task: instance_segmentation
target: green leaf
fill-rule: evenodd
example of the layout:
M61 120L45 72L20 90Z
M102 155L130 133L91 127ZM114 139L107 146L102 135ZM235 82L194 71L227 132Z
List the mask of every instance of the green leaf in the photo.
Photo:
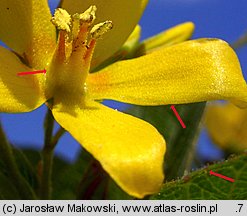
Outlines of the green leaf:
M119 188L116 184L102 168L100 164L88 153L86 151L82 151L76 162L73 164L68 163L61 158L55 156L53 164L52 185L52 199L66 200L73 199L131 199L131 197ZM41 158L40 153L34 150L28 149L13 149L13 153L19 169L22 175L33 189L38 193L41 164L40 165ZM15 187L14 182L10 178L3 162L0 157L0 199L22 199Z
M13 152L15 157L16 162L20 171L20 172L22 175L33 189L37 192L39 184L38 180L36 167L31 164L33 164L31 160L30 162L30 158L36 158L36 160L40 159L40 157L39 153L38 153L33 150L17 149L13 148Z
M127 112L138 117L150 123L157 128L159 132L163 135L166 141L167 145L167 150L165 158L165 168L166 180L170 180L178 177L183 175L184 171L190 167L191 163L191 159L193 155L197 136L198 132L197 128L198 128L206 103L197 103L185 105L175 105L176 109L181 117L187 128L182 128L178 120L169 106L146 107L139 106L135 106Z
M21 199L18 192L15 187L10 180L3 169L1 167L0 172L0 200L16 200Z
M18 189L16 187L16 179L13 179L10 174L8 169L3 159L1 157L0 160L0 199L25 199ZM33 190L37 190L38 186L38 181L37 177L36 172L32 165L26 156L23 150L17 149L13 147L11 147L18 169L25 180L28 184Z
M159 194L152 196L151 199L165 200L169 199L170 200L180 199L178 200L187 199L194 199L192 200L200 199L220 199L247 200L247 155L246 153L242 155L232 157L225 161L212 165L200 170L195 171L179 180L166 183L163 187ZM234 179L235 181L234 183L227 181L223 179L209 174L210 170L219 174L227 176Z

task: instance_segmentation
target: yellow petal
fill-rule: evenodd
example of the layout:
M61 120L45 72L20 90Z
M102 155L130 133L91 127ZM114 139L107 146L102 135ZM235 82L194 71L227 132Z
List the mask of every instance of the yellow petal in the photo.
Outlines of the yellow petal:
M247 149L247 109L241 109L229 103L225 105L221 104L222 105L210 105L207 109L205 121L206 123L207 129L214 142L222 148L222 149L230 151L237 152Z
M38 81L37 77L41 77L39 78L42 79L43 74L19 76L16 74L19 72L32 71L32 69L28 68L21 62L17 56L10 51L0 46L0 93L1 97L0 102L0 112L14 113L15 112L27 112L33 110L41 105L45 100L39 87Z
M47 2L47 0L5 0L1 0L0 5L0 39L20 55L27 58L31 67L39 69L43 69L46 65L50 58L55 47L56 39L55 28L50 21L51 16Z
M71 133L74 138L101 163L103 167L117 183L124 190L131 195L141 198L146 195L158 192L160 188L164 178L162 169L163 159L165 151L165 141L153 126L143 121L129 115L113 110L95 102L91 102L87 101L86 104L79 105L75 108L64 103L55 105L52 110L54 117L61 126Z
M180 43L189 39L190 39L194 31L194 24L191 22L186 22L173 27L159 34L147 39L143 41L142 45L142 49L144 49L146 54L154 51L156 49L160 49L161 47L170 46L175 44Z
M89 6L93 4L97 6L96 19L95 23L98 23L107 20L113 21L114 28L100 40L97 43L97 44L92 63L92 67L99 65L101 63L116 52L123 44L127 39L130 34L138 22L147 3L147 0L126 0L122 1L110 0L105 1L99 0L64 0L62 4L62 7L69 11L71 14L76 13L80 13L86 10Z
M118 62L96 73L89 75L87 82L89 96L95 99L111 99L134 104L145 105L178 104L221 99L233 100L238 103L237 99L241 101L247 102L247 88L246 83L242 75L238 59L233 50L223 41L215 39L202 39L198 40L190 41L167 47L147 55L134 59Z
M137 47L139 46L139 43L141 35L141 27L138 25L137 25L124 44L116 53L105 61L104 62L104 63L99 65L98 67L94 68L94 71L98 71L103 68L118 61L125 59L129 59L135 57Z

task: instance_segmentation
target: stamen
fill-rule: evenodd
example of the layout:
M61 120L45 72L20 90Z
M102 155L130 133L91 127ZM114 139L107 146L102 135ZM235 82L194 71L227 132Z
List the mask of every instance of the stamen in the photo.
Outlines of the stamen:
M54 54L46 81L48 87L46 93L48 97L59 97L65 94L70 94L71 97L71 92L79 92L79 94L72 94L73 95L86 95L86 89L85 82L89 73L92 59L96 44L96 40L111 29L112 29L113 25L111 21L106 21L93 26L93 23L96 18L95 13L97 9L96 6L90 6L83 14L75 14L71 17L66 10L60 8L56 10L54 16L51 21L57 28L59 31L57 46ZM53 80L57 80L54 84Z
M85 47L87 43L89 27L91 26L94 21L96 17L95 13L97 9L96 6L92 5L94 6L90 6L84 13L80 14L77 13L72 16L72 34L73 40L72 51L74 52L78 51L78 49L84 50L85 53L86 51L86 47Z
M92 39L89 44L89 46L87 46L87 50L88 49L85 56L84 55L85 63L88 65L86 65L88 68L89 71L90 67L90 66L92 58L96 43L96 40L94 39Z
M66 60L66 46L65 48L66 41L65 43L66 39L66 33L65 31L61 31L59 34L58 43L57 52L56 52L58 60L62 63L63 62Z
M91 36L93 39L97 39L104 35L107 32L113 28L113 24L112 21L107 21L94 25L90 32Z
M87 26L83 25L82 25L76 38L76 39L73 40L73 52L77 51L79 47L80 48L81 46L81 48L85 48L85 46L87 42L88 30Z
M98 8L94 5L92 6L91 6L83 13L79 15L79 18L81 22L84 22L92 24L94 21L96 17L95 13L97 9Z
M72 26L73 24L72 31L72 36L73 34L75 38L82 26L88 28L94 21L96 17L95 13L97 9L96 6L90 6L84 13L80 14L77 13L72 16Z
M51 20L51 21L59 30L63 30L67 32L70 32L71 30L71 22L72 20L70 14L65 10L61 8L59 8L55 10L54 18L53 16Z

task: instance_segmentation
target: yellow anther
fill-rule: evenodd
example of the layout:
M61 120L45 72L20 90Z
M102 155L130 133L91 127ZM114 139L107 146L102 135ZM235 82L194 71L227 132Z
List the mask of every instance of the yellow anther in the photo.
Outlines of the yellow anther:
M70 32L71 30L71 24L72 26L71 20L72 22L70 14L65 10L61 8L59 8L55 10L55 13L53 18L52 16L51 22L60 30L65 30L66 32Z
M93 6L91 6L84 12L80 14L77 13L73 15L73 20L80 20L81 24L84 23L91 23L89 24L93 23L96 17L95 13L96 13L97 8L94 4Z
M90 32L92 38L97 39L99 38L107 32L113 28L113 24L112 21L107 21L94 25Z
M94 5L92 6L90 6L84 13L80 14L80 20L84 22L88 22L93 23L96 17L95 13L97 9L98 8Z

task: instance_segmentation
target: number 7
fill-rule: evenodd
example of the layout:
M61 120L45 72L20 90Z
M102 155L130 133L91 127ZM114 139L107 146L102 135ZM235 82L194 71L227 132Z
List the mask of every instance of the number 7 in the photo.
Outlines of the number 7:
M239 211L240 213L243 206L243 204L238 204L239 208Z

